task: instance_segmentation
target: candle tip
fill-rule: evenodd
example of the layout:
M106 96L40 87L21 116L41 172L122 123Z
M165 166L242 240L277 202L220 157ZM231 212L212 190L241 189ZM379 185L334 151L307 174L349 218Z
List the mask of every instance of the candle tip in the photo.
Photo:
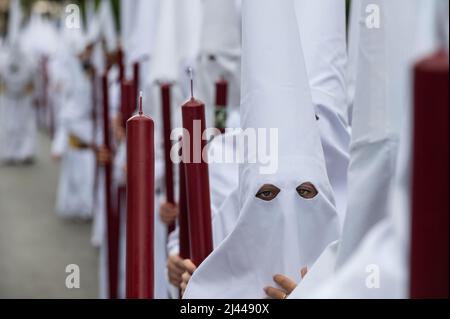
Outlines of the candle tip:
M191 99L194 99L194 94L193 89L194 85L193 80L193 71L192 67L188 67L187 71L190 78L191 92Z
M143 104L142 106L143 102L142 104L143 97L143 93L144 92L140 91L139 100L139 115L142 115L143 113Z

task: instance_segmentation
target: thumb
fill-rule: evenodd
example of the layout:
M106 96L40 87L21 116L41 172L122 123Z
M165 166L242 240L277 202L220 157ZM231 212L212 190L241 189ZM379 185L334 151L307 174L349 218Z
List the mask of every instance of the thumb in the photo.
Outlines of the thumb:
M308 273L308 269L309 268L305 267L303 268L302 268L300 272L302 280L303 278L304 280L304 278L307 274Z

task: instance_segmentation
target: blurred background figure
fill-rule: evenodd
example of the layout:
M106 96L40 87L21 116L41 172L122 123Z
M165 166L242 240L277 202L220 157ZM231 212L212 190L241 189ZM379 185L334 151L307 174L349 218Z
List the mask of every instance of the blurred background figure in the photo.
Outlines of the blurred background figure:
M33 57L24 45L24 38L22 33L21 26L23 16L20 1L12 0L8 28L8 32L0 61L0 161L5 161L9 163L19 163L30 164L33 162L36 150L36 116L33 104L33 99L35 92L37 68Z

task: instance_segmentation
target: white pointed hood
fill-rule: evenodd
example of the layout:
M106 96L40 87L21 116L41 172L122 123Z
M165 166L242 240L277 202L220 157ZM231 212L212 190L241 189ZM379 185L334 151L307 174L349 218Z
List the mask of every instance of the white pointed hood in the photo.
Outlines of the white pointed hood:
M348 108L346 86L347 47L346 34L345 0L319 1L295 0L296 12L305 59L315 112L318 118L318 122L329 177L335 196L338 213L341 221L344 221L347 199L347 172L349 160L349 154L350 134L347 121L347 112Z
M11 43L17 40L19 36L21 24L23 16L20 0L11 0L10 5L9 17L8 24L8 31L7 38L10 43Z
M159 12L159 20L157 29L155 49L151 66L150 75L148 84L152 85L156 80L174 82L179 80L181 67L183 62L195 59L198 52L200 34L201 12L201 4L200 0L186 1L166 0L161 1Z
M100 4L99 10L98 15L99 13L99 20L101 32L106 44L106 48L107 52L114 52L117 48L117 33L116 24L111 3L111 0L102 0Z
M127 61L132 63L141 59L150 57L152 54L154 49L159 12L160 0L132 0L135 2L136 10L130 13L135 20L133 30L133 32L127 34L126 39L127 45L126 49L127 55Z
M166 0L161 3L159 14L159 20L157 29L155 53L151 68L150 81L152 83L157 80L161 80L176 81L178 73L177 56L176 20L175 11L176 4L174 0Z
M195 272L185 294L185 298L266 298L263 288L273 284L273 276L279 273L300 281L300 269L313 264L327 245L337 239L339 226L333 196L326 172L323 153L313 107L296 18L293 0L244 0L243 5L243 53L242 57L243 71L241 121L243 129L278 129L277 143L278 159L277 169L269 174L264 164L242 164L240 170L240 215L234 230ZM309 200L299 195L297 189L306 183L312 183L318 194ZM280 190L273 200L259 199L274 195L273 191L260 193L261 188L269 183ZM253 152L247 147L245 152L248 157ZM267 135L258 132L260 140Z
M241 32L240 25L240 19L236 4L234 1L224 0L206 0L204 2L203 27L200 45L200 49L203 53L216 54L224 54L235 55L240 53Z
M290 297L295 298L408 298L408 256L410 221L410 192L412 83L411 72L414 63L425 53L423 49L434 50L435 46L429 43L435 33L437 20L430 10L440 0L412 2L408 0L391 1L387 0L362 0L358 19L363 22L367 14L364 9L370 4L379 6L382 13L383 28L375 31L361 26L359 36L359 55L357 69L356 93L354 115L354 144L352 154L352 163L349 174L349 207L340 248L329 259L325 255L317 263L328 270L323 272L319 269L311 269L304 282L298 286ZM380 289L368 289L366 282L376 272L380 274ZM400 148L398 152L395 146L401 136ZM364 187L364 197L360 196L362 187ZM337 256L338 267L333 267ZM326 264L333 264L329 268Z

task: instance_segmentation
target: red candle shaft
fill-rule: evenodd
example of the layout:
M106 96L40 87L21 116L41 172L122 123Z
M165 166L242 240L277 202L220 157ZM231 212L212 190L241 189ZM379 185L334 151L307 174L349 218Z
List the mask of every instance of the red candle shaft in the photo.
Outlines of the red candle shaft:
M180 176L179 187L179 227L180 257L183 259L190 259L191 257L190 249L189 232L188 209L187 202L185 170L185 166L182 161L179 165L179 172Z
M216 101L215 105L217 106L226 107L228 104L228 82L223 79L220 79L220 80L216 82Z
M170 157L170 153L172 146L172 142L170 138L172 128L171 127L171 84L165 83L160 86L161 90L162 111L163 119L163 132L164 148L165 170L166 198L167 202L171 203L175 203L174 196L173 173L173 165Z
M136 108L136 96L133 96L134 92L134 86L132 81L123 81L121 87L121 110L123 127L125 128L126 127L126 123L132 116Z
M206 142L202 138L202 134L205 130L205 108L204 104L198 101L192 99L182 106L183 126L189 133L189 136L183 136L183 159L185 163L186 177L186 187L189 218L189 231L191 260L198 266L211 252L213 247L212 242L212 233L210 200L208 167L207 163L202 160L202 150L206 147ZM200 131L195 132L195 123L199 124Z
M123 81L121 83L121 105L120 109L122 118L122 127L126 128L126 123L128 119L127 117L128 107L128 99L129 101L128 92L128 87L127 82Z
M171 125L171 86L168 82L160 85L161 91L162 112L163 120L163 139L165 167L165 177L166 197L166 201L173 204L175 203L174 192L173 169L173 164L170 155L172 144L170 137L172 128ZM174 230L175 226L174 224L170 224L168 228L168 232L170 233Z
M108 273L109 295L110 299L116 299L118 296L118 275L119 253L119 218L118 211L113 208L111 191L112 189L112 165L110 161L104 165L105 187L105 203L107 219L107 230L108 252ZM111 150L110 125L109 116L109 95L108 78L106 73L102 78L103 100L103 123L104 145L108 150Z
M139 95L140 85L140 66L139 62L135 62L133 65L133 76L134 92L133 97L134 95L135 100L134 104L136 105L136 100Z
M119 72L119 80L121 84L125 79L125 75L124 58L124 53L122 48L120 47L117 53Z
M136 112L137 108L137 104L138 94L134 80L128 82L129 84L129 91L128 96L129 98L127 114L128 114L129 118Z
M227 116L226 112L226 108L228 104L228 82L223 79L216 82L216 112L215 116L216 120L215 127L223 133L225 132Z
M411 298L449 298L449 202L448 198L449 188L449 131L448 54L437 54L418 63L415 68L415 84L414 91L415 105L413 167L412 205L411 270L411 278L410 289ZM433 187L432 196L426 196L423 191L427 187Z
M126 282L126 293L128 299L153 299L154 295L154 193L154 124L152 119L140 114L131 118L127 123L127 239Z

